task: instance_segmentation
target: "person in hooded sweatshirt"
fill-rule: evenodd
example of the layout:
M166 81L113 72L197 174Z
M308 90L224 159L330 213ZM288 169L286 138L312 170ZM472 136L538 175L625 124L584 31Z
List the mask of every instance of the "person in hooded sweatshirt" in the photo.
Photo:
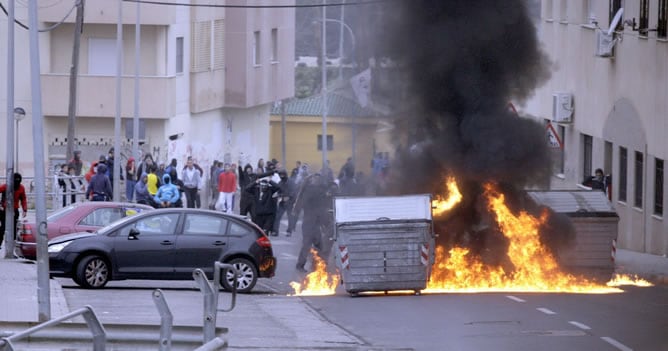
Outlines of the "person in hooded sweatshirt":
M158 206L157 208L162 208L177 207L177 204L180 199L180 193L177 187L171 182L171 178L169 174L164 174L162 178L163 184L159 187L154 199Z
M14 236L16 236L16 224L18 223L19 213L19 205L23 211L23 218L27 217L27 202L25 188L21 183L22 181L22 175L19 173L14 173L13 178L13 185L14 193L13 191L14 222L15 226L14 231ZM6 213L5 210L7 205L6 201L7 197L7 183L0 186L1 201L0 204L0 247L2 246L4 238Z
M150 205L155 207L153 203L152 204L153 199L148 190L147 181L148 176L145 172L141 174L139 179L136 183L134 189L134 197L137 203L140 204Z
M112 199L112 191L111 182L108 176L106 175L107 167L104 163L98 163L96 171L96 174L92 177L87 189L86 193L88 197L91 201L108 201Z

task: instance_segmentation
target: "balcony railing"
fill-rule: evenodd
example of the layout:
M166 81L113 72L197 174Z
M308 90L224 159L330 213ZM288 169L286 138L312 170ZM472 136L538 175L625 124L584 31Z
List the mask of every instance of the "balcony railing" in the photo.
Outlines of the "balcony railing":
M118 20L118 2L107 0L86 0L85 5L85 21L89 24L115 24ZM150 4L140 4L141 22L144 25L168 25L176 23L176 13L178 6L169 6ZM75 1L64 1L54 2L52 1L50 5L39 8L38 17L42 22L59 22L70 10ZM132 2L123 2L123 24L134 24L136 21L136 3ZM74 10L71 15L64 21L72 24L75 20ZM162 2L176 2L172 0L165 0Z
M78 80L77 95L77 115L89 117L116 117L116 78L112 76L102 76L80 75ZM140 97L139 106L139 116L143 118L166 119L174 116L175 110L176 93L174 76L141 76L139 80ZM44 116L67 116L69 100L69 74L41 74L43 92L42 96ZM134 77L126 76L122 78L121 89L122 93L121 100L121 117L134 117Z

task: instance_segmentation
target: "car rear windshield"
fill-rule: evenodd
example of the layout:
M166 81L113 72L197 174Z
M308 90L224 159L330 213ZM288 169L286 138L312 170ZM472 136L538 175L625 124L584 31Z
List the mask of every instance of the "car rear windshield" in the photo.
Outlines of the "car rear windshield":
M55 221L71 212L73 210L78 206L74 204L73 204L66 207L60 209L54 212L50 215L47 218L47 222Z

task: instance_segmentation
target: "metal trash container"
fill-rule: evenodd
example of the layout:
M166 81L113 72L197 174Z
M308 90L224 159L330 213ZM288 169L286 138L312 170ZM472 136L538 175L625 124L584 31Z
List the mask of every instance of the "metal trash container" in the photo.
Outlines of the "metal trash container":
M562 266L577 273L584 273L607 279L613 274L615 269L614 260L615 247L617 238L619 217L604 192L596 190L591 191L581 190L567 191L529 191L528 195L539 204L549 207L556 212L563 214L570 218L575 230L575 236L574 245L559 251L558 256L559 261Z
M411 290L418 293L426 287L434 260L434 236L433 232L430 195L407 195L403 196L360 197L338 197L334 199L334 250L342 282L347 292L355 296L358 292L376 291Z

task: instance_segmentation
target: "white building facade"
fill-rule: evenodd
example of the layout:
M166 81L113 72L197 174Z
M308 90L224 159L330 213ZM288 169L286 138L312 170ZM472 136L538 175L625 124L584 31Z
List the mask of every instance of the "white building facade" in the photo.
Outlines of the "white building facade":
M269 159L269 112L274 102L294 95L294 44L295 8L241 8L178 6L192 1L166 0L163 5L122 1L123 47L121 78L121 124L122 166L132 154L133 120L135 113L135 79L139 84L138 95L139 136L142 154L150 153L161 163L176 158L180 167L190 155L205 169L215 160L231 162L256 162L258 158ZM85 162L95 161L113 146L116 110L117 30L119 0L86 0L83 31L80 42L75 132L75 149L81 150ZM68 15L76 1L38 1L40 28L64 21L53 30L39 34L45 151L51 162L65 159L69 93L69 79L74 39L75 10ZM15 30L16 59L15 106L24 108L28 115L18 126L20 154L16 168L29 176L33 174L33 158L28 31L17 26ZM207 3L219 5L294 5L294 0L228 0ZM6 70L7 34L7 17L0 18L0 67ZM0 125L6 125L6 81L0 77ZM16 1L16 18L23 23L28 23L27 2ZM140 24L140 53L139 68L135 63L135 40L137 16ZM0 168L6 168L6 145L0 142Z
M552 125L562 146L555 149L555 169L552 183L555 188L577 188L585 177L593 174L595 169L600 168L612 176L611 200L620 217L617 247L660 255L668 255L668 220L665 206L668 193L666 186L665 162L668 157L668 41L666 30L668 0L543 0L539 33L544 49L552 61L553 71L550 79L523 108L525 113L539 118ZM599 37L607 33L613 23L612 44ZM618 13L623 13L617 22L613 20Z

